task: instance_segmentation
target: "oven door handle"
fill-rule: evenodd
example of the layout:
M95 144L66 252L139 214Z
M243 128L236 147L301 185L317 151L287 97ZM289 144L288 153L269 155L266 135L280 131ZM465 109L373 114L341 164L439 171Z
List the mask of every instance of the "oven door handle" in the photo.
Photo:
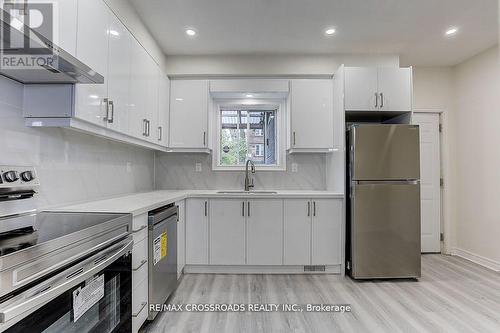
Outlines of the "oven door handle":
M28 290L1 304L0 305L0 323L7 323L14 319L20 320L65 292L83 282L99 272L124 255L132 250L133 241L130 236L121 242L109 247L104 250L60 273L39 285Z

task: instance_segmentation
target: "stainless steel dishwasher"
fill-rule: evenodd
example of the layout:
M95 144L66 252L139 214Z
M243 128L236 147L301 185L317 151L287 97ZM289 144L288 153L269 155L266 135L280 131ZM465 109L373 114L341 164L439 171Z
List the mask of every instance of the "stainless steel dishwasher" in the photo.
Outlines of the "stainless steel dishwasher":
M150 212L148 217L149 239L149 304L164 304L177 286L177 237L178 207L173 204L162 207ZM156 316L158 312L149 310L148 320L153 320Z

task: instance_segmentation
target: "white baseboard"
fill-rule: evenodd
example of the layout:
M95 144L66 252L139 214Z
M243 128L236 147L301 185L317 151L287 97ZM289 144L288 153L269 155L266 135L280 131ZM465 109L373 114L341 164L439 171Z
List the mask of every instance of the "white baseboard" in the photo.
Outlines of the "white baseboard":
M261 265L189 265L184 266L184 273L198 273L221 274L341 274L341 265L329 265L325 266L325 271L304 272L304 266L274 265L265 266Z
M500 272L500 262L481 256L465 250L458 248L451 248L451 252L450 250L451 255L457 256L466 259L482 266L488 268L497 272Z

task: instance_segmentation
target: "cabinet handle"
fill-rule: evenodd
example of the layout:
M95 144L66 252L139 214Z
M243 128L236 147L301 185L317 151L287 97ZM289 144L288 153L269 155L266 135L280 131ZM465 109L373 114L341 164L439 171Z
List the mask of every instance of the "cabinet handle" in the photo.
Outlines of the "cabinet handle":
M150 120L147 120L147 137L151 136L150 135Z
M108 123L113 123L114 121L114 102L111 100L110 99L108 103L109 105L109 112L110 116L108 118Z
M158 129L158 141L162 141L162 126L159 126Z
M206 218L208 214L208 203L209 202L205 201L204 206L204 212Z
M143 259L140 264L137 268L133 268L132 271L137 271L144 265L149 261L147 259Z
M143 119L143 136L147 136L147 119Z
M247 216L250 217L251 215L251 214L250 211L251 213L250 206L250 202L247 202Z
M378 93L375 93L375 108L378 108Z
M139 315L145 307L147 304L147 302L142 302L141 305L141 307L137 313L132 313L132 317L134 317L134 318L139 316Z
M314 200L313 205L313 215L315 218L316 214L316 203Z
M203 146L206 146L206 132L203 132Z
M384 106L384 97L383 93L380 93L381 100L381 104L380 107L383 108Z
M311 209L311 204L308 200L307 205L307 216L310 217Z
M245 202L242 202L242 215L244 218L245 214Z
M102 119L107 122L109 121L109 100L108 98L104 98L103 101L105 105L105 117Z
M296 143L296 132L293 132L293 144L295 147Z

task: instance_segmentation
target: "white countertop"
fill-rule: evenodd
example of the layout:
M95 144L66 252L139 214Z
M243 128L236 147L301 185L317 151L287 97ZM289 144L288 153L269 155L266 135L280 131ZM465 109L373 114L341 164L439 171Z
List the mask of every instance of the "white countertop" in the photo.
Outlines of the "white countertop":
M225 190L161 190L157 191L133 194L105 199L49 209L53 211L82 212L100 212L123 213L130 213L136 216L150 211L165 205L188 198L341 198L345 196L341 193L326 191L275 191L278 193L253 193L249 194L243 193L218 193Z

